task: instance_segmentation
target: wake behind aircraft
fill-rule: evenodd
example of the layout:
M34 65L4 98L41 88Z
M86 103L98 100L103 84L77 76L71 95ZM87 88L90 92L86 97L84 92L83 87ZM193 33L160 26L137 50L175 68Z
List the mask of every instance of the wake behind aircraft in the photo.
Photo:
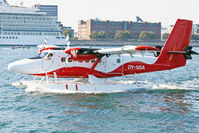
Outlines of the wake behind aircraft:
M82 80L81 81L86 83L93 84L101 83L99 78L108 78L143 73L166 70L169 70L180 67L185 66L187 59L192 59L191 54L198 54L190 49L193 49L189 45L192 28L192 21L180 19L178 19L170 35L163 48L159 47L143 46L126 46L115 48L102 49L94 48L72 48L68 45L67 49L58 49L55 47L45 47L39 51L39 56L27 59L20 60L12 63L8 65L8 70L12 72L29 75L46 77L47 80L48 77L61 78L72 78L89 79L89 82ZM77 90L77 83L72 87L75 90ZM148 54L153 54L153 56L148 56Z

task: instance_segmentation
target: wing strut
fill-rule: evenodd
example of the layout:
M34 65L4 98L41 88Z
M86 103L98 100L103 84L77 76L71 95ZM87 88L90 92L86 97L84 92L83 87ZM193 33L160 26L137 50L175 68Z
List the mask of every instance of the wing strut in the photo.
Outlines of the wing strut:
M102 56L98 56L97 59L92 66L90 70L90 73L93 73L94 70L97 65L100 61L101 59L104 55L100 55Z

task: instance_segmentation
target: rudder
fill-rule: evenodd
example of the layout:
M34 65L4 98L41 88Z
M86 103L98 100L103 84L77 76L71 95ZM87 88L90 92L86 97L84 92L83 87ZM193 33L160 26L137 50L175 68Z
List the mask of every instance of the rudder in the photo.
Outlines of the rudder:
M163 48L161 53L160 54L156 63L160 64L164 64L171 65L171 68L174 68L183 66L186 64L186 60L184 57L180 52L183 52L185 48L189 46L190 39L192 30L192 21L182 19L178 19L176 23ZM173 54L172 52L173 50Z

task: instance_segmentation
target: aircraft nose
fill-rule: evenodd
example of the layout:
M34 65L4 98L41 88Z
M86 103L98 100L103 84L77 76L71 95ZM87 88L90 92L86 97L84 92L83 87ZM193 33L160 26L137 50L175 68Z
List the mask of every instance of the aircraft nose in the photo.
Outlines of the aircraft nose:
M22 66L24 66L22 62L20 61L15 61L17 62L10 63L8 66L8 70L11 72L19 73L23 73L23 71L24 67Z
M11 72L13 72L23 74L34 74L38 72L36 71L41 71L39 66L38 65L38 61L40 60L36 61L29 59L23 59L25 60L20 60L9 64L8 66L8 70Z
M16 70L15 71L16 68L14 63L10 63L8 66L8 70L11 72L15 72Z

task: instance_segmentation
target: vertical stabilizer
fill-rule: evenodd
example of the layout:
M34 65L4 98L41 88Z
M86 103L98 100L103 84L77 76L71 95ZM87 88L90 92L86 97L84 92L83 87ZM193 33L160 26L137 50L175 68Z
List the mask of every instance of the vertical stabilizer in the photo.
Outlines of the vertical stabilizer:
M185 49L189 46L190 39L192 28L192 21L182 19L178 19L169 37L164 46L156 63L160 64L164 64L171 65L172 68L180 67L185 65L186 64L186 60L184 57L183 53Z

